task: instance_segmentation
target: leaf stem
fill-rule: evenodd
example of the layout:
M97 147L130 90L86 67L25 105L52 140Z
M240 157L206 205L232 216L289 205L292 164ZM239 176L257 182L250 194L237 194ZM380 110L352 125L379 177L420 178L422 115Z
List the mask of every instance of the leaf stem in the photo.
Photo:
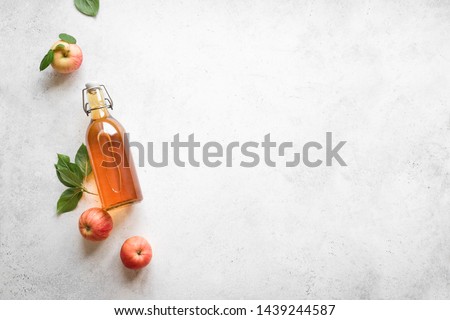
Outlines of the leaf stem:
M90 194L98 196L98 194L94 193L89 191L83 187L82 190L82 191L87 193Z

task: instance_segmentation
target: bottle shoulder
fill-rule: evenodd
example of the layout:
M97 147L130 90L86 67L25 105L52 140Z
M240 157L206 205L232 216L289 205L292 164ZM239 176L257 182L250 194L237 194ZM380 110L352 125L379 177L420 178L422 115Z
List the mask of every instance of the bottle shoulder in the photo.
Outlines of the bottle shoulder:
M122 128L123 128L122 124L116 119L112 116L109 116L107 117L95 119L91 119L90 124L89 122L88 128L94 126L96 126L104 124L108 124Z

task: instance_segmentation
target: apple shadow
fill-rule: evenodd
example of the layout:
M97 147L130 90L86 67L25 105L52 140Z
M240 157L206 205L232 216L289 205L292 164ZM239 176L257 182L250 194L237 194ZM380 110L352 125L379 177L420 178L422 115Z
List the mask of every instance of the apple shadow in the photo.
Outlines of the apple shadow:
M75 82L77 81L76 77L77 78L76 74L62 74L53 70L49 73L47 77L46 77L42 80L41 84L44 90L48 90L50 88L56 87L60 85L62 85L67 82Z
M84 239L82 239L83 243L83 247L85 256L89 256L93 254L102 246L105 241L91 241Z
M125 267L123 267L122 270L122 272L124 276L128 281L132 281L138 278L141 273L142 270L135 270L129 269Z
M125 267L122 268L122 273L125 279L129 282L142 282L149 278L149 276L148 276L151 272L151 263L150 265L141 269L135 270L129 269Z

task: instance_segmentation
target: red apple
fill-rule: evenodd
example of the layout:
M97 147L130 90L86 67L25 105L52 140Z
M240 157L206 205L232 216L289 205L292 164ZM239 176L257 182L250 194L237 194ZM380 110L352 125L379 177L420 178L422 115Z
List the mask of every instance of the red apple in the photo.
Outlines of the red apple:
M125 267L132 269L140 269L148 265L152 258L152 249L148 241L143 238L138 236L134 236L126 240L122 245L120 253L120 257Z
M55 42L51 48L54 52L54 56L53 60L51 64L56 71L60 73L71 73L79 68L83 60L83 55L81 49L78 45L74 44L70 44L64 41L60 40ZM64 46L64 48L60 46L61 47L55 48L60 44Z
M113 227L113 221L110 215L104 210L100 208L90 208L83 213L80 217L79 222L79 228L81 235L85 238L89 240L96 241L100 241L106 239L111 231Z

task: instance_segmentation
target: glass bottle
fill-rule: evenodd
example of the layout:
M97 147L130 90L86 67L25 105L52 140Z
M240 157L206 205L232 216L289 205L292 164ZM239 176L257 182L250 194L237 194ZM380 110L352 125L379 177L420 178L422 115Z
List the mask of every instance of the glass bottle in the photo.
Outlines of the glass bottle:
M112 109L113 102L104 86L94 83L87 83L86 87L83 91L83 107L86 114L91 116L91 121L87 129L86 136L86 144L99 195L103 209L107 210L141 201L143 198L133 161L128 145L125 142L125 131L121 124L109 114L108 109ZM88 102L84 103L86 94ZM105 99L105 91L107 95Z

